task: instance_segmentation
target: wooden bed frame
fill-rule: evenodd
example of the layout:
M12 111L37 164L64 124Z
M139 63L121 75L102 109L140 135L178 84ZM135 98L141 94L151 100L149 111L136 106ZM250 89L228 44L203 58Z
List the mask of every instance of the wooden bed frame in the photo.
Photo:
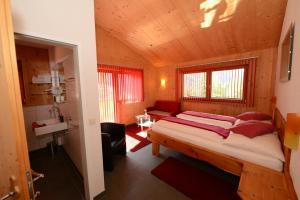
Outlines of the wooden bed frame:
M199 146L186 142L152 131L148 131L148 140L152 142L152 154L158 156L160 149L160 144L166 147L194 158L205 161L223 170L238 176L240 176L242 172L245 165L255 165L255 164L227 155ZM285 160L283 171L285 177L290 191L295 194L292 181L290 176L290 172L289 168L290 162L291 150L284 146L284 136L285 120L280 112L277 108L274 108L273 117L279 136L284 154ZM268 169L270 170L274 171L276 170Z

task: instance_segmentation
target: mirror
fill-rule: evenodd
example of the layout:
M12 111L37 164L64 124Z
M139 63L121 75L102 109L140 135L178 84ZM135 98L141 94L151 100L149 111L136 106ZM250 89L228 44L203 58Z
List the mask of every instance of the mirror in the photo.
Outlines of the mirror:
M280 81L283 82L289 81L291 78L292 67L293 49L294 31L294 24L292 24L289 29L282 43L281 48L281 57L280 76Z
M57 103L62 103L64 102L64 98L63 91L64 91L63 87L59 84L64 82L64 76L61 74L60 73L63 69L63 61L59 63L54 63L56 64L51 67L51 81L52 83L51 92L54 97L54 101Z

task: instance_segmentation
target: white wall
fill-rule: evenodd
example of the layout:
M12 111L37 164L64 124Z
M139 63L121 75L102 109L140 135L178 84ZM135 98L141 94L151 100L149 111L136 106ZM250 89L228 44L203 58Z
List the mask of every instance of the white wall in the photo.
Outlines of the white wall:
M74 50L60 47L55 47L55 51L54 55L55 59L54 63L62 62L63 59L63 63L65 82L66 92L65 99L65 103L59 105L62 113L66 120L69 124L68 134L63 137L64 143L64 148L81 174L83 174L81 147L81 139L82 123L80 123L80 106L79 91L78 89L80 84L77 78L78 74L76 69L74 65L74 60L73 51Z
M277 65L276 95L278 99L277 105L279 109L284 116L290 112L295 112L300 114L300 78L300 16L300 0L288 0L288 4L287 7L284 21L280 40L280 44L281 44L292 22L295 22L295 31L294 50L291 81L284 83L279 81L281 49L279 44L278 60ZM300 146L297 150L292 152L290 169L295 189L299 199L300 195Z
M83 142L82 154L85 165L83 166L84 170L85 186L87 198L91 199L96 195L104 191L103 168L101 146L101 138L99 124L98 93L97 88L96 59L95 25L94 18L94 0L53 0L49 1L27 0L12 0L12 7L14 27L15 32L28 35L74 44L78 46L78 59L80 79L81 104L84 136L82 136Z
M51 109L52 105L40 105L42 106L37 106L23 107L23 111L25 123L27 141L28 145L29 151L33 151L42 148L46 147L47 143L53 140L51 135L37 136L36 136L33 130L32 129L32 123L41 120L45 120L51 118L50 114L49 109Z

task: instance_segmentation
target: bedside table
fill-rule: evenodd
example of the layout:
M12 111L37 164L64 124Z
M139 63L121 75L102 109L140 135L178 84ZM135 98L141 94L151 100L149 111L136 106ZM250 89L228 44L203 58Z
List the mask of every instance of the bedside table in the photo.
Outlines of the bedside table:
M255 165L249 164L245 164L243 168L242 173L240 179L238 191L239 196L244 200L286 200L293 199L289 195L289 193L284 174L276 171Z
M152 122L150 116L151 115L147 115L147 117L144 115L138 115L136 116L137 124L137 125L141 127L141 131L143 131L143 127L148 127L148 128L152 126L153 123L155 123L154 119Z

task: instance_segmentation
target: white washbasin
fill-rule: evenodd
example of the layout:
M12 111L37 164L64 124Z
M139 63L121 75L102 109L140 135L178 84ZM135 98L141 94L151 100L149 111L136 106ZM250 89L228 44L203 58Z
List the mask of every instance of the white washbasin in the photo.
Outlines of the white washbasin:
M35 128L34 129L36 136L38 136L51 133L60 131L68 129L67 123L65 122L61 122L57 119L50 119L46 120L43 120L35 122L40 125L45 124L46 124L46 126Z

